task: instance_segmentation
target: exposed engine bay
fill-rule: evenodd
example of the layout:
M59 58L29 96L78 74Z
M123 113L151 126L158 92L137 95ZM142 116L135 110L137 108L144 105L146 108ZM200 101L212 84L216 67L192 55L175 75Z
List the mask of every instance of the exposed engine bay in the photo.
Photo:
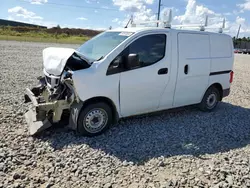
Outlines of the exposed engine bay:
M31 89L26 89L25 99L25 103L32 102L30 109L25 115L26 120L29 125L30 130L30 134L33 135L46 129L52 126L52 124L57 123L65 119L67 124L68 123L71 105L74 103L79 103L79 100L76 94L72 78L74 71L85 69L90 67L92 65L86 61L78 54L75 51L71 56L66 59L64 68L60 75L54 75L50 73L46 70L46 66L44 66L44 76L38 78L39 82L37 86L36 86ZM52 66L50 66L50 70L53 70Z

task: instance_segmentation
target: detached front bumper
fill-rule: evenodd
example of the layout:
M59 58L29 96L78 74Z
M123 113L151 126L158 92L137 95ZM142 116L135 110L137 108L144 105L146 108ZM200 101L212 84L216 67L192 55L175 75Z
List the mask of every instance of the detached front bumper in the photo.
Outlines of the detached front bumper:
M29 129L30 136L31 135L35 135L35 134L44 130L52 126L52 125L47 118L39 118L38 115L37 110L38 112L39 108L38 102L35 96L31 90L30 89L26 89L25 100L25 102L32 102L32 104L30 107L29 111L26 113L25 114L25 119L28 125Z
M37 120L36 116L36 112L34 110L30 109L26 114L25 112L25 118L29 128L29 131L30 135L35 135L35 134L40 132L52 126L52 125L48 119L46 118L45 120L41 121Z
M53 102L39 103L36 96L34 94L30 89L26 89L25 100L27 102L32 102L32 103L28 112L26 113L25 114L25 118L27 123L29 127L29 131L30 135L34 135L52 126L52 123L60 122L63 111L63 110L68 109L70 108L71 104L71 102L64 100L60 100Z

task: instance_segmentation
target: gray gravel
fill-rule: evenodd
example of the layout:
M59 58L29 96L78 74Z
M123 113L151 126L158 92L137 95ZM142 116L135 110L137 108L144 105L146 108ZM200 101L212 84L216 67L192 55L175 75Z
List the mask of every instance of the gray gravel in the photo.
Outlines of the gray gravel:
M42 74L42 49L49 46L59 46L78 47L74 45L47 44L0 41L0 79L1 83L0 88L0 187L103 187L107 188L114 187L215 187L250 187L250 121L250 72L250 55L236 55L235 66L235 77L231 95L223 101L214 113L203 113L192 107L161 113L147 117L130 118L122 121L100 137L90 138L80 137L65 128L60 128L49 130L37 138L29 137L26 125L23 116L28 107L23 104L23 94L25 87L30 87L36 83L35 78Z

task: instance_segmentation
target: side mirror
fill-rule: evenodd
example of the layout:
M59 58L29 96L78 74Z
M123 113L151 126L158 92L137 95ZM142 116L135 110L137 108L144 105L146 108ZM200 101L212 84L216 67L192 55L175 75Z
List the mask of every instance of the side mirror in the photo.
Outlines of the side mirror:
M122 56L119 56L115 58L112 64L112 68L118 68L122 62Z
M139 59L139 55L137 54L129 54L127 60L127 68L130 69L134 69L141 66L140 63Z

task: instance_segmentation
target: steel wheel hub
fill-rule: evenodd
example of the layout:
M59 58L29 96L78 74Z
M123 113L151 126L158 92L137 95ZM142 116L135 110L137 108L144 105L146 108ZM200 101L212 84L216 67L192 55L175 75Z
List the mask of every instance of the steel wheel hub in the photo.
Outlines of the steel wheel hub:
M209 95L207 99L207 105L209 108L213 108L216 104L217 102L217 98L216 94L213 93Z
M86 130L91 133L96 133L102 130L106 125L108 120L108 116L106 112L102 109L94 109L90 111L86 114L86 115L84 119L83 125Z

